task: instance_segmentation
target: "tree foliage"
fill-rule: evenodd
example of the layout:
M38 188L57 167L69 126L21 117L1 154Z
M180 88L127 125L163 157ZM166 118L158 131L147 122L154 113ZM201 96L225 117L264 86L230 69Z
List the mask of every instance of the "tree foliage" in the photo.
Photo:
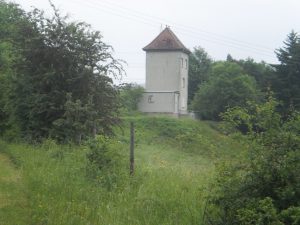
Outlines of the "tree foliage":
M144 88L143 87L133 83L125 83L121 85L120 85L119 89L120 93L120 99L122 108L127 112L132 112L137 110L138 108L138 104L144 92Z
M119 106L117 98L118 92L112 82L111 76L120 76L123 71L121 63L112 56L113 48L103 42L101 34L97 31L93 31L90 26L82 22L69 22L67 17L61 16L59 11L52 5L55 14L50 18L46 17L42 11L35 9L27 14L14 5L13 6L16 10L21 12L22 17L26 20L26 26L22 26L21 32L22 42L15 36L10 39L12 43L17 42L21 60L15 60L11 66L14 70L14 74L9 77L10 87L5 94L10 97L5 104L10 107L8 113L13 121L20 129L23 136L32 139L37 139L45 137L59 137L63 139L74 131L76 135L72 134L72 138L84 135L89 136L95 133L110 133L112 125L118 122L117 114ZM64 126L72 121L73 126ZM9 13L9 18L15 15ZM3 1L4 6L8 5Z
M276 111L277 103L271 96L265 104L253 104L249 109L238 107L228 110L223 118L233 126L237 128L242 124L247 124L249 132L246 137L246 142L249 147L245 157L240 158L229 165L220 167L215 197L212 202L218 212L213 224L245 224L243 225L258 224L268 225L275 224L298 224L300 220L300 179L299 175L300 167L300 140L299 136L300 132L300 117L298 113L294 113L287 121L282 121L280 114Z
M273 78L274 70L271 66L263 61L261 62L256 62L252 59L250 58L245 59L247 60L240 60L236 62L243 68L244 72L250 76L251 76L256 80L257 84L261 91L266 92L267 92L269 87L270 87L272 78Z
M298 110L300 109L300 38L298 34L292 31L288 36L284 43L284 47L280 48L276 52L277 57L280 63L279 65L274 65L276 70L272 85L276 96L283 104L281 108L281 111L286 114L291 110L295 109Z
M3 134L9 127L9 117L10 115L8 101L8 95L10 88L10 81L11 77L15 75L15 70L14 66L15 62L22 59L21 53L20 49L25 40L25 36L24 32L30 25L26 17L25 12L20 9L16 4L10 3L0 0L0 134Z
M232 62L236 63L242 67L245 74L247 74L255 79L260 90L264 92L267 92L270 87L272 78L273 78L274 72L274 68L269 64L263 61L259 62L255 62L254 59L250 58L250 57L244 60L243 59L239 60L235 59L229 54L228 53L226 61L228 62Z
M189 67L188 94L188 100L190 104L192 101L198 89L199 85L204 83L204 82L208 81L209 75L213 61L204 49L200 47L195 47L192 53L190 54L189 59Z
M235 63L225 62L218 62L213 65L212 70L209 81L199 86L199 90L197 92L193 101L193 109L201 118L205 119L218 120L220 113L225 112L226 108L237 106L245 106L247 101L251 100L255 100L257 97L258 89L257 91L255 80L246 74L240 66Z

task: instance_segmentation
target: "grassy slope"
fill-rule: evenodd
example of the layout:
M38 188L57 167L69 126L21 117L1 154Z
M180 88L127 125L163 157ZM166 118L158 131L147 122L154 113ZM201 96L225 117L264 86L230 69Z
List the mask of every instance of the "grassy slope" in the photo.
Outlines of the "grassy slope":
M12 168L9 164L1 162L2 165L12 171L10 177L18 177L21 171L23 183L18 179L3 182L6 186L11 184L15 187L6 192L24 201L20 189L26 188L26 201L27 207L23 207L15 216L16 220L24 223L28 220L33 224L69 225L84 224L124 225L161 224L201 224L203 210L211 179L213 178L214 164L220 158L225 158L239 151L239 146L228 138L211 129L206 123L189 120L179 120L167 118L156 118L138 117L134 118L127 118L122 131L118 131L118 138L121 143L123 158L128 159L128 121L134 121L136 126L136 172L134 178L129 178L127 166L107 176L109 187L97 184L86 178L85 161L86 148L71 148L67 146L58 146L49 140L42 146L36 147L20 145L6 145L6 151L20 168L19 172ZM13 210L5 210L0 207L0 215L8 218ZM22 224L7 220L4 225ZM4 179L5 175L1 173L0 183ZM9 203L12 208L18 208L15 204ZM22 218L22 213L29 216ZM112 180L117 177L117 181ZM3 188L0 188L3 194Z

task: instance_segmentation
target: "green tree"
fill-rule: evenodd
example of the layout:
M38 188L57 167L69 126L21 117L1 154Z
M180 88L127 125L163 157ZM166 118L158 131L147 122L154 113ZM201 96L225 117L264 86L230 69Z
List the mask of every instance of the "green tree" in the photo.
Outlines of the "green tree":
M245 74L247 74L255 79L260 90L264 92L267 92L271 84L271 80L273 79L274 71L275 71L273 67L269 64L263 61L259 62L255 62L253 58L248 58L244 60L237 60L233 58L229 53L226 60L228 62L238 63L236 64L240 65L243 69Z
M192 101L198 89L199 85L204 83L204 82L208 81L209 75L213 61L204 49L200 47L195 47L192 53L190 54L189 59L189 70L188 91L188 100L190 104Z
M55 126L54 133L50 135L58 140L63 141L67 141L71 142L74 141L78 144L80 144L84 136L91 136L91 133L94 137L97 132L97 127L101 126L101 120L97 116L97 111L95 111L92 98L86 103L88 104L83 104L79 98L75 102L72 98L71 93L67 93L67 100L64 106L65 111L63 116L59 119L53 122L54 128Z
M243 68L244 72L250 76L251 76L256 80L257 84L261 91L266 92L267 92L271 84L271 79L273 78L274 70L271 65L268 64L263 61L261 62L256 62L252 59L250 58L245 59L247 60L240 60L236 62Z
M236 62L236 60L234 60L232 56L229 54L227 54L226 61L229 62Z
M199 86L199 89L196 94L192 104L193 105L193 109L202 119L220 120L219 114L223 112L228 108L236 106L245 106L247 101L256 99L258 95L258 89L257 91L255 80L249 76L245 74L243 70L240 66L235 63L225 62L218 62L213 65L211 75L209 81Z
M126 84L122 84L119 88L120 92L120 96L121 106L128 112L136 111L138 108L138 104L144 92L144 88L136 84L132 83L124 83Z
M281 108L280 108L283 113L287 114L290 110L294 109L299 110L300 108L300 38L298 34L292 31L288 36L284 43L284 47L280 48L276 52L277 57L280 63L279 65L274 65L276 70L275 77L272 84L276 97L283 103Z
M231 126L238 128L242 124L246 124L249 131L246 136L238 136L239 140L243 140L244 146L248 146L245 152L238 157L229 164L219 167L219 175L217 179L217 187L212 201L214 206L212 213L218 210L218 216L213 216L214 224L250 225L255 224L269 225L278 224L278 225L285 224L291 225L300 223L300 179L299 175L300 167L300 140L299 136L300 132L300 114L295 112L287 121L281 121L281 116L276 110L278 104L271 96L264 104L257 104L251 103L248 108L236 107L228 110L223 117Z
M10 93L10 82L12 77L16 75L15 66L15 62L23 60L21 53L21 48L25 41L28 34L25 34L25 32L30 25L29 20L28 20L24 11L18 7L18 5L0 0L0 135L3 135L9 129L16 126L16 124L12 123L10 118L12 117L9 97Z
M61 16L58 10L52 5L55 15L51 18L47 18L42 11L35 9L26 16L30 26L26 27L23 34L26 40L20 48L23 60L17 60L13 66L16 73L12 78L9 99L12 109L12 114L19 125L22 135L30 139L37 139L50 136L63 138L62 134L69 134L62 130L63 126L59 126L63 120L70 122L72 113L78 109L81 117L75 117L73 127L80 135L91 136L96 132L107 134L112 132L112 125L118 123L118 111L119 107L117 90L114 86L111 77L121 75L123 71L121 63L112 57L112 47L103 42L100 33L92 30L90 26L82 22L68 22L68 18ZM93 119L89 123L94 125L88 129L83 129L81 124L82 117ZM67 99L70 94L71 98Z

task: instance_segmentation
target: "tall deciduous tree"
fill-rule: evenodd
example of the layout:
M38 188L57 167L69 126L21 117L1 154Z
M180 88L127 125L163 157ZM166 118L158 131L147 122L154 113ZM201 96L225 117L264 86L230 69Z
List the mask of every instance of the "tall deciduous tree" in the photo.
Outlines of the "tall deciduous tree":
M189 70L188 91L188 99L190 103L194 97L199 85L208 80L208 79L212 64L212 60L204 49L200 47L196 47L190 55L189 58Z
M225 62L218 62L213 66L211 74L209 81L199 86L199 90L197 92L193 101L193 109L201 118L205 119L216 120L220 119L219 115L227 109L227 108L237 106L245 106L247 101L252 100L256 100L258 91L256 87L256 83L254 79L246 74L245 75L242 67L235 63Z
M252 58L248 58L245 60L240 60L236 62L243 68L244 72L250 76L252 76L256 81L258 86L262 91L267 92L268 88L270 87L270 83L274 73L274 70L271 65L268 64L263 61L261 62L255 62Z
M68 22L68 18L61 16L59 11L52 5L55 15L51 18L47 18L42 11L36 9L27 15L30 26L23 30L24 43L20 47L23 60L19 60L13 65L16 73L11 82L10 101L12 105L12 113L24 136L35 139L51 136L62 140L69 139L68 135L72 134L71 138L79 139L83 136L88 136L98 133L110 133L112 125L118 122L117 112L119 107L118 100L118 92L112 81L111 76L121 76L123 71L121 63L112 56L112 47L103 42L101 34L92 30L90 26L82 22Z
M244 73L256 79L257 84L261 91L266 92L267 92L270 86L271 81L273 77L274 72L274 68L269 64L263 61L259 62L255 62L253 58L248 58L244 60L237 60L233 58L229 53L226 60L228 62L232 62L236 63L242 67L244 71Z

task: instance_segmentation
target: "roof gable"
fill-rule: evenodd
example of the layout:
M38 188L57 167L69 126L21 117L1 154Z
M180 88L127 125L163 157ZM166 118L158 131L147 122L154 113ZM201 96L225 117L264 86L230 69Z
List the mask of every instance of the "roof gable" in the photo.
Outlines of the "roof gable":
M145 51L182 51L188 54L191 52L182 44L182 43L177 37L171 30L169 27L166 27L152 42L142 49Z

